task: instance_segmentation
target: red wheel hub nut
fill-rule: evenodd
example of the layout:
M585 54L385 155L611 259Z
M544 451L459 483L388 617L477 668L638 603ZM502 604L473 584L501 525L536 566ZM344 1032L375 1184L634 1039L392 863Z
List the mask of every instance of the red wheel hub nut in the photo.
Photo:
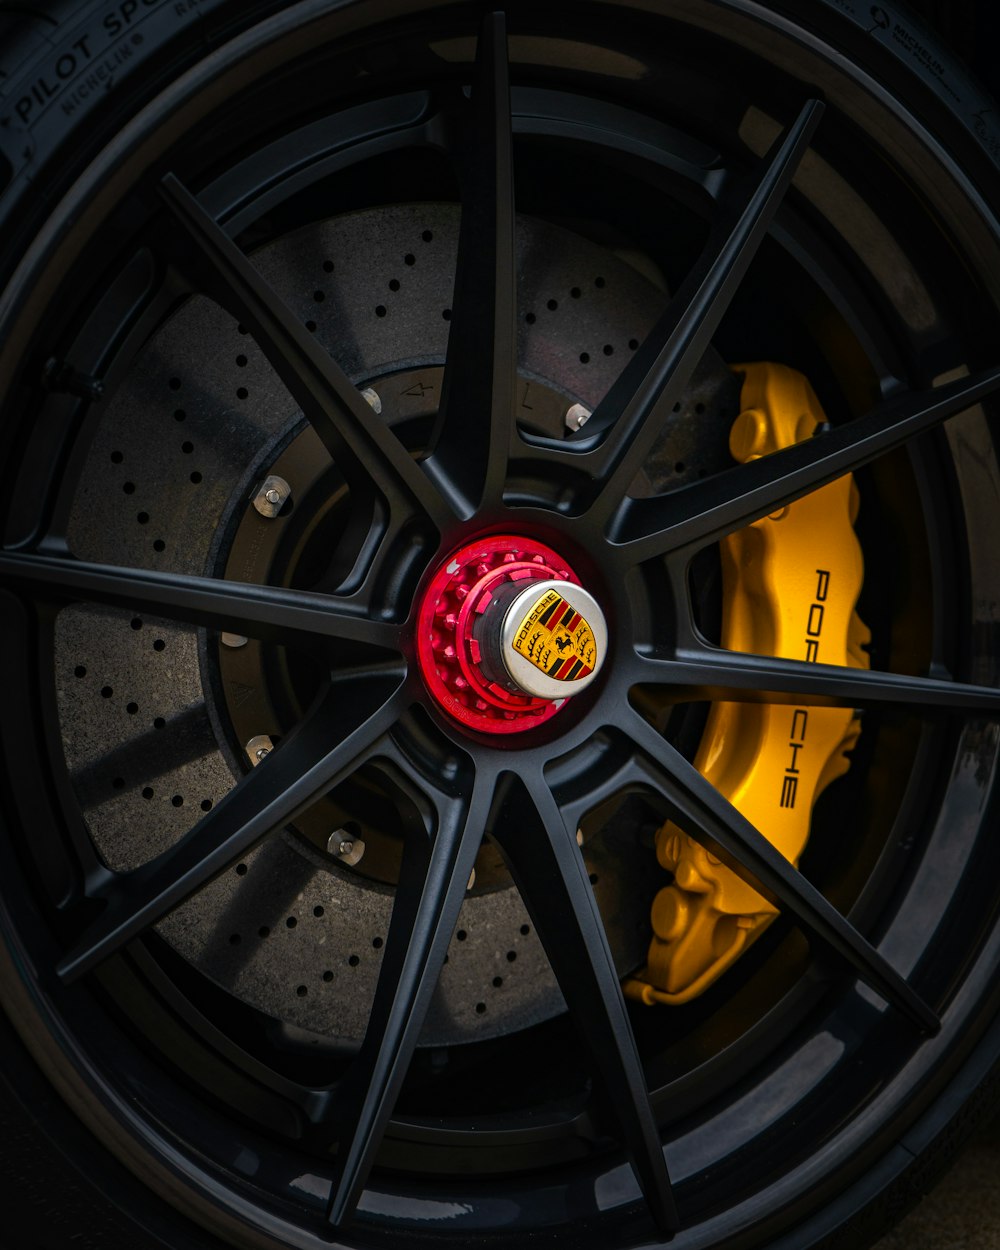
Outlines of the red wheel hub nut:
M429 690L441 709L470 729L493 734L510 734L536 727L555 715L603 660L606 638L603 617L589 594L580 589L581 581L566 561L548 546L529 538L497 534L467 544L453 554L435 573L421 600L417 621L417 653L420 669ZM501 636L511 608L520 621L522 603L547 620L528 637L523 629L521 641ZM504 655L512 657L530 677L514 679ZM537 650L530 662L513 654L519 647L526 657L531 642ZM564 596L567 591L585 608L582 612ZM541 651L543 637L549 649Z

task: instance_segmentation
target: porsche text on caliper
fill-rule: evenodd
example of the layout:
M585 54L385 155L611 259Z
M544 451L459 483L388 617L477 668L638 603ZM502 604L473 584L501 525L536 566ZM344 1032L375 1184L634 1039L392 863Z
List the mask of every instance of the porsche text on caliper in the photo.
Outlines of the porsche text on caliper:
M869 667L866 646L871 636L854 609L863 583L863 559L854 527L859 498L853 476L847 475L729 536L720 543L723 578L722 647L732 650L817 663ZM849 768L847 753L857 740L861 725L851 709L742 702L712 704L695 763L708 780L794 864L808 840L813 805L824 788ZM683 1003L700 994L726 970L775 917L777 909L674 824L667 822L656 835L657 859L675 878L656 894L652 908L652 937L646 967L625 983L626 993L645 1002ZM744 376L740 414L730 432L730 449L735 459L744 463L809 438L826 419L805 376L781 364L757 363L737 368Z

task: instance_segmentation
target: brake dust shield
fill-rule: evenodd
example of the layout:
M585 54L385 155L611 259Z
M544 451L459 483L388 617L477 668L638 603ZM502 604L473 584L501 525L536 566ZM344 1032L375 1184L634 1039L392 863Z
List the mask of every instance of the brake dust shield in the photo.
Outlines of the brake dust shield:
M724 539L719 545L723 577L722 648L816 663L867 668L870 634L855 610L863 579L863 558L854 528L859 496L852 475L846 475ZM716 702L711 707L694 765L792 863L796 865L808 839L814 802L829 783L846 772L861 724L853 709L776 704ZM623 984L627 994L646 1003L682 1004L699 995L721 975L774 919L777 909L671 821L656 836L657 858L675 879L656 894L652 907L652 936L646 967ZM773 362L733 367L743 378L740 414L730 430L730 450L736 461L747 462L811 437L826 418L805 376Z

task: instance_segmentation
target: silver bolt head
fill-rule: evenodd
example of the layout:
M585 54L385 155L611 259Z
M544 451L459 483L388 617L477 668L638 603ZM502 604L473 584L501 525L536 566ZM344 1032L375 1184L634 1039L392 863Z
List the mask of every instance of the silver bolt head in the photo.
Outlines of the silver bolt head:
M580 403L575 403L568 408L564 419L566 427L569 431L574 432L582 428L592 415L592 411Z
M251 763L255 766L262 762L273 749L274 743L268 734L253 736L245 745L245 750Z
M348 866L352 867L359 863L364 856L366 849L366 845L363 839L348 833L343 829L336 829L329 836L327 840L327 850L329 854L339 859Z
M257 490L252 501L254 507L260 515L267 519L273 519L277 517L281 509L291 493L291 488L286 480L277 475L272 474L267 477Z
M380 397L376 391L370 387L366 387L361 392L362 396L368 403L376 414L381 414L382 410L382 402Z

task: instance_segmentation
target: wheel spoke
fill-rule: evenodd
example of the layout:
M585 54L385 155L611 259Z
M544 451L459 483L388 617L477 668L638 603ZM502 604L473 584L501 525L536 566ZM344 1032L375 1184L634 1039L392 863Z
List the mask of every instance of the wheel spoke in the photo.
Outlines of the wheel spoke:
M509 773L502 819L492 833L517 883L583 1041L587 1045L616 1112L639 1184L658 1228L667 1235L679 1225L670 1181L642 1067L611 952L574 830L569 828L544 778L539 774L527 783Z
M916 707L929 712L957 712L988 716L1000 713L1000 689L952 681L766 656L706 647L693 651L683 650L668 659L653 655L636 655L631 682L675 687L678 701L713 700L851 707L880 706Z
M298 728L171 849L152 862L129 873L113 877L103 895L105 907L74 948L58 965L57 972L67 983L85 974L159 920L249 851L267 835L287 825L358 765L359 760L390 729L403 708L402 676L380 676L340 683L333 696L328 694Z
M601 466L599 492L591 508L592 515L606 519L617 509L654 445L674 405L681 400L690 379L761 244L791 182L825 109L819 101L808 101L757 177L748 196L723 216L711 235L701 259L679 288L641 354L626 368L596 409L587 429L610 427L606 438L596 454Z
M635 711L628 718L630 735L649 768L651 782L669 802L681 827L703 843L739 877L781 907L853 968L860 980L928 1033L936 1033L940 1025L937 1016L906 982L867 941L724 796L710 782Z
M462 131L457 152L462 186L462 209L455 288L440 413L433 454L425 466L444 492L461 495L464 514L469 516L483 504L500 504L511 442L515 431L514 400L517 364L515 227L510 98L506 25L503 13L492 13L485 19L479 39L470 126Z
M346 1129L341 1133L343 1161L329 1208L330 1223L340 1226L351 1218L369 1172L408 1066L447 952L481 842L494 791L494 776L480 769L466 796L437 799L437 826L431 839L416 835L407 842L379 980L360 1056L346 1079L350 1087L345 1113Z
M862 466L968 408L1000 389L1000 368L994 368L927 391L908 393L893 397L864 416L822 434L673 493L642 500L629 500L612 540L626 547L628 558L636 562L677 551L691 553Z
M401 490L441 531L455 519L444 498L389 427L379 420L339 365L327 354L239 248L174 175L167 175L161 184L162 194L172 213L196 247L198 255L222 290L226 305L249 327L268 359L351 484L360 489L375 485L381 493Z
M0 552L0 583L29 588L37 597L99 603L134 611L146 611L171 620L218 630L225 630L284 644L307 642L320 638L367 642L398 651L401 634L398 626L368 619L348 598L183 574L81 562L68 555L45 555L17 552Z

